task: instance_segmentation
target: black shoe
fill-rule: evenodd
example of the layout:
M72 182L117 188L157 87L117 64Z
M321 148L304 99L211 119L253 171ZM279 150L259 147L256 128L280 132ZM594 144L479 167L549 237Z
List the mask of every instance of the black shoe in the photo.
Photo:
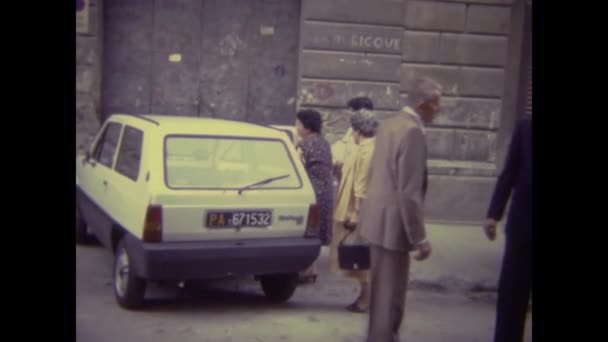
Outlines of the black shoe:
M351 312L360 313L365 313L367 312L367 308L363 308L359 306L358 302L354 302L346 307L347 310Z
M311 274L313 275L309 275L299 276L298 283L301 284L311 284L315 283L317 279L317 275L315 274Z

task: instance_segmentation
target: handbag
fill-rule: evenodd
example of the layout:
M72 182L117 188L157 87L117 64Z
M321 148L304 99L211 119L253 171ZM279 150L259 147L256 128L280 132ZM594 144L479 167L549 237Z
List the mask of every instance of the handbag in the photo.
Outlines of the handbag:
M370 270L370 249L368 244L359 242L352 244L344 244L344 242L349 235L355 230L351 230L340 242L338 245L338 254L339 268L347 270Z

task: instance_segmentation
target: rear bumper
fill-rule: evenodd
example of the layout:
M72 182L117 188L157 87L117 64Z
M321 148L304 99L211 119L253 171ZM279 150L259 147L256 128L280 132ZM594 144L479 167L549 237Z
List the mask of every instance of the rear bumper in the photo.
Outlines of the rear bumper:
M319 254L321 245L320 240L307 238L279 238L259 240L188 242L174 243L143 243L132 236L128 236L127 243L132 256L132 264L135 272L138 276L152 280L178 280L211 278L232 275L259 275L263 274L297 272L303 270L312 264Z

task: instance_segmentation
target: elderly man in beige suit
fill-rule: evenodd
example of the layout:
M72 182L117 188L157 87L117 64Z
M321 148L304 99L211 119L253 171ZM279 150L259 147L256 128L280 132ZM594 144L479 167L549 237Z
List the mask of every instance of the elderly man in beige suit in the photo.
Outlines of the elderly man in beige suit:
M363 201L360 213L360 223L361 235L370 243L372 264L371 273L371 301L368 332L368 342L399 341L399 330L404 314L407 284L409 276L410 259L409 252L418 251L414 258L420 261L430 257L431 246L426 237L423 215L423 203L427 185L426 164L427 154L424 123L430 123L438 111L441 94L441 86L431 79L422 78L415 81L408 95L409 106L405 106L398 115L382 122L377 134L374 155L371 163L367 193L367 198Z

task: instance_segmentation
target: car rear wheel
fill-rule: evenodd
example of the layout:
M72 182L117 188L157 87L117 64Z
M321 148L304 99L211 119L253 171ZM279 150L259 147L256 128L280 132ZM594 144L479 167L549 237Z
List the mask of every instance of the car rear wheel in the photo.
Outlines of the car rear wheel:
M294 293L298 283L297 273L291 273L287 274L273 274L260 276L260 280L263 291L267 298L274 302L278 303L287 301Z
M136 309L141 307L143 303L146 286L146 280L136 276L131 263L133 260L123 237L117 245L114 261L113 284L115 297L119 305L128 309Z

